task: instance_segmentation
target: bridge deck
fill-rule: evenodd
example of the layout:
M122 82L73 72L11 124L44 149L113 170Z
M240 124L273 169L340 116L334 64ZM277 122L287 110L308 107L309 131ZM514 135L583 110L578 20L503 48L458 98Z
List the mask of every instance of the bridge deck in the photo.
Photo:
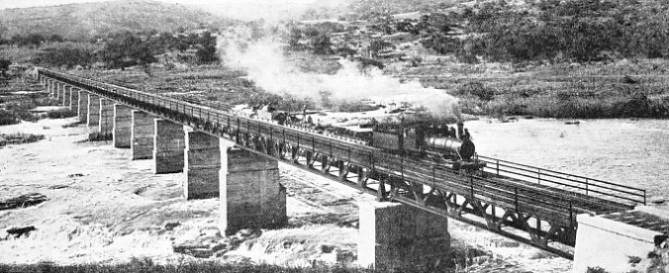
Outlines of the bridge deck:
M213 108L66 74L40 69L38 74L88 91L100 96L194 128L210 134L232 140L240 147L252 152L277 159L327 177L349 186L378 196L380 200L398 201L443 216L451 217L535 246L568 258L574 255L553 243L574 247L577 224L575 218L578 213L600 214L627 210L634 206L620 200L637 201L640 193L631 191L638 190L593 179L583 181L570 177L563 179L560 173L540 169L536 171L527 166L490 158L484 159L496 165L494 169L488 168L483 176L454 173L451 169L434 163L390 154L376 148L343 140L336 136L326 136L302 129L233 115ZM529 180L538 174L538 183ZM546 179L546 174L553 179Z

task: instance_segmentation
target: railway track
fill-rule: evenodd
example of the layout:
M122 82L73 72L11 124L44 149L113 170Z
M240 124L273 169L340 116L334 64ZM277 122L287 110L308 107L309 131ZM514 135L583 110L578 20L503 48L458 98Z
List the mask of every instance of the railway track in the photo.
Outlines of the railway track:
M441 216L450 217L534 246L567 258L573 258L573 252L569 249L574 246L577 228L576 215L580 213L598 214L629 210L634 207L634 203L645 203L645 191L594 179L585 180L585 194L581 181L574 179L573 184L546 175L558 176L556 172L540 169L537 184L534 177L537 173L524 165L496 159L484 158L491 166L494 162L496 168L489 167L481 174L460 174L436 163L387 153L382 150L359 143L353 143L335 135L324 135L296 126L283 126L265 121L233 115L212 105L208 106L135 90L94 80L52 71L40 69L39 75L82 89L100 96L213 135L234 141L237 146L257 154L276 159L351 187L377 196L378 200L400 202Z

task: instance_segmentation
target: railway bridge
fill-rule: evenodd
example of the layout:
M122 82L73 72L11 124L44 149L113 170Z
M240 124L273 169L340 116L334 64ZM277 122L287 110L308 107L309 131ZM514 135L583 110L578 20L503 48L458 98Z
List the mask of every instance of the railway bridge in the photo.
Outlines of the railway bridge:
M482 174L462 175L430 161L422 161L388 153L376 148L350 141L336 135L325 135L294 125L283 126L267 121L234 115L223 109L126 88L121 86L44 69L38 69L37 78L63 105L77 111L79 119L100 135L112 137L114 147L132 149L132 159L154 159L156 173L186 172L183 186L185 199L220 197L221 207L220 229L229 234L241 228L281 226L286 220L285 190L278 182L278 161L289 164L376 196L378 203L360 205L360 240L358 258L362 264L376 266L392 266L401 263L433 260L449 249L448 218L455 219L573 260L579 230L577 216L615 215L632 210L638 204L646 204L646 190L595 179L530 166L494 158L479 156L488 165ZM233 142L235 147L226 149L219 144L220 138Z

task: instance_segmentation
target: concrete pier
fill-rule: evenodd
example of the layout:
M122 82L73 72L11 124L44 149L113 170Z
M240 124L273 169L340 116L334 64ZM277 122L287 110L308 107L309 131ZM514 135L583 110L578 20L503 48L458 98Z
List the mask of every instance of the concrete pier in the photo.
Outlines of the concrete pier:
M657 247L663 244L667 244L666 237L662 237L663 233L669 231L669 211L651 207L639 206L632 211L592 216L585 214L577 215L578 227L574 260L573 272L586 272L588 267L600 267L609 272L631 272L635 270L645 270L643 265L652 264L649 257L649 253L665 253L669 250ZM634 266L629 263L631 257L640 257L640 266Z
M154 116L145 112L134 110L132 111L131 140L131 148L132 160L147 159L153 158L154 136L155 131L154 124Z
M97 95L89 94L88 93L87 112L88 115L87 120L87 126L91 129L95 131L99 130L100 114L100 99Z
M71 97L71 93L70 86L63 85L62 90L63 88L62 101L62 106L67 107L71 106L70 105Z
M445 259L450 248L450 235L448 231L448 219L402 204L387 202L376 202L370 201L359 203L359 229L358 262L364 267L371 267L383 270L388 269L409 267L423 269L430 269L446 263Z
M57 95L55 87L55 84L53 80L49 79L46 80L47 84L47 89L49 93L50 91L51 97L55 98Z
M279 182L279 175L278 162L240 149L228 148L222 155L220 178L220 200L221 204L219 229L226 234L233 234L242 228L270 228L282 226L287 222L286 209L286 190Z
M119 148L130 148L131 146L132 117L132 108L121 104L114 104L113 131L113 139L114 147Z
M185 138L183 125L172 122L172 121L160 119L155 119L154 122L155 128L153 154L153 158L155 162L154 169L154 173L158 174L169 173L175 173L182 172L184 167L184 160Z
M62 102L63 97L62 94L62 84L56 81L55 84L56 96L56 100L57 98L58 102Z
M113 131L114 107L114 102L108 99L100 98L100 102L99 115L100 118L99 125L100 138L107 140L112 138Z
M189 200L194 199L199 199L210 198L219 196L219 174L221 166L221 159L220 138L200 132L187 129L185 132L185 150L184 169L185 177L183 186L185 199Z
M78 118L81 123L87 123L88 119L88 94L86 91L80 90L78 92L78 103L77 108Z
M69 108L72 111L78 111L78 105L79 97L79 93L75 87L70 87L70 91Z

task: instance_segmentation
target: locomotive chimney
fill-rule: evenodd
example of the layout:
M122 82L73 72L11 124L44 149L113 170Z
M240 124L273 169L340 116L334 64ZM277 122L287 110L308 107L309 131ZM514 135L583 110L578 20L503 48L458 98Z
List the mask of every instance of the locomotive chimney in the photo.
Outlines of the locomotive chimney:
M464 123L462 122L457 122L457 138L461 140L463 140L462 139L464 132Z

